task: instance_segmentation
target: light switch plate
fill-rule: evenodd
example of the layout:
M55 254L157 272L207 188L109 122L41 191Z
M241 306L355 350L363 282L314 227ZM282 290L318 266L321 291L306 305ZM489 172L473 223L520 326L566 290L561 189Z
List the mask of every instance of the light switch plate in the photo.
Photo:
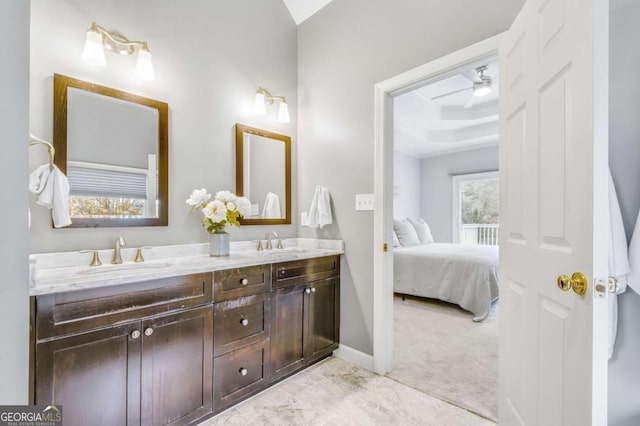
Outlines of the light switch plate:
M374 210L374 193L368 194L356 194L355 199L355 211L370 211Z

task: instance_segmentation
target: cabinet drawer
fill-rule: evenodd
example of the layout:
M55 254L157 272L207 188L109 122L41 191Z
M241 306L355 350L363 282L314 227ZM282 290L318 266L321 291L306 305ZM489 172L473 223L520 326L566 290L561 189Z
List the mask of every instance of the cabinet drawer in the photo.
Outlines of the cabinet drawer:
M267 265L262 265L218 271L214 272L214 300L217 302L265 292L270 289L271 280L270 271L271 267L268 263Z
M339 276L340 271L339 256L327 256L329 257L316 258L282 263L273 265L273 276L272 278L273 288L280 288L323 279Z
M138 283L38 296L36 300L36 338L37 340L95 329L162 313L173 310L204 305L212 302L212 274L204 273L142 282Z
M214 323L214 355L218 356L262 340L269 337L270 323L270 293L264 293L215 304Z
M215 358L214 363L214 411L218 412L237 401L258 391L269 384L269 358L268 341L263 341Z

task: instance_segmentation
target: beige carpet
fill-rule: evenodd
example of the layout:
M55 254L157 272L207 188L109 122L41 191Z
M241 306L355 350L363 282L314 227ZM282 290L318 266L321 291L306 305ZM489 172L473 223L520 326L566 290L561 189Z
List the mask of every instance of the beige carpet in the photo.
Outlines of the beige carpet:
M397 296L394 303L394 369L388 376L400 382L495 421L498 413L498 303L494 303L491 314L484 322L474 323L471 314L454 305L432 300L407 297L405 302Z

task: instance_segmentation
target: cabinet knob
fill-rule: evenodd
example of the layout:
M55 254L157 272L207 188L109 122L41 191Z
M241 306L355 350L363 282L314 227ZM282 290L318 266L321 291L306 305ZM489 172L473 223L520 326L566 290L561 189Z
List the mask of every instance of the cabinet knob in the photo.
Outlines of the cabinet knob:
M249 323L248 319L243 318L241 321L241 323L243 326L247 326Z
M312 293L311 292L311 290L312 289L309 288L305 289L305 293L308 294Z
M150 327L145 329L144 334L147 336L151 336L153 333L154 332L152 328Z
M249 281L247 278L242 278L240 281L241 284L244 285L248 285Z
M131 337L133 339L137 339L139 338L141 334L139 330L134 330L133 332L132 330Z
M239 372L242 376L246 376L248 374L248 370L245 368L241 368L240 367Z
M311 288L311 290L314 294L316 292L316 288L314 287L315 288Z

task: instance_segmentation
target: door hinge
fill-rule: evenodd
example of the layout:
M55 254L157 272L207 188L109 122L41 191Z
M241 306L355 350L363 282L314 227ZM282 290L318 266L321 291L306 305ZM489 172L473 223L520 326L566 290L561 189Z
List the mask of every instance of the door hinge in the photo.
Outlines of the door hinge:
M383 245L383 252L388 252L388 245L389 244L385 243Z

